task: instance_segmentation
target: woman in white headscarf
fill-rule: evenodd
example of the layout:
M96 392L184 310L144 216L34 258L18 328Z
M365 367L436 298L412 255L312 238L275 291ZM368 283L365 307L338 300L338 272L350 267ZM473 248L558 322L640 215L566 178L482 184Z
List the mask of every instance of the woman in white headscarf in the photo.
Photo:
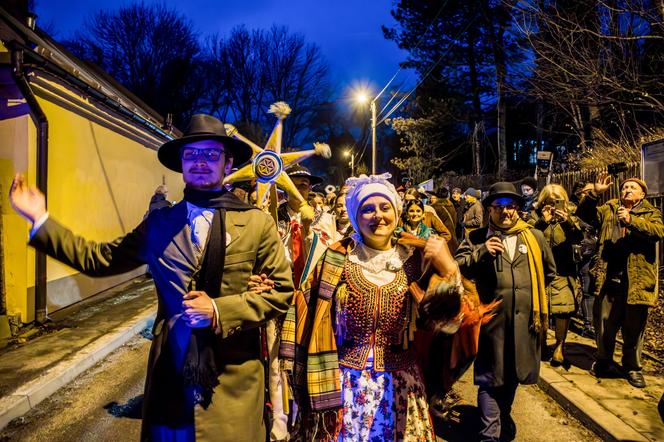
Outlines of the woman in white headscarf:
M350 221L356 233L330 246L300 291L296 291L294 305L285 321L282 354L287 369L291 368L298 405L302 411L299 437L309 440L367 441L435 441L429 412L426 395L413 344L417 316L447 320L457 316L462 289L458 279L458 268L443 239L431 237L421 249L395 242L393 236L402 207L401 201L387 174L349 179L346 204ZM432 287L419 305L410 287L423 276L423 268L442 277L444 282Z

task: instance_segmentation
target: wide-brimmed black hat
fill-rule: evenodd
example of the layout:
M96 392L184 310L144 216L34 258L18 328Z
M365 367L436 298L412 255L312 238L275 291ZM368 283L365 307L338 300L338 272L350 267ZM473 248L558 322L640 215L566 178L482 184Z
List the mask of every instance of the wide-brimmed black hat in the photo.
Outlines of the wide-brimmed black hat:
M244 163L250 159L252 155L252 150L250 146L244 142L228 136L223 122L213 116L202 114L197 114L192 117L182 137L164 143L158 150L158 159L163 165L172 170L178 172L182 173L181 154L181 147L192 142L204 140L216 140L223 143L224 150L232 155L233 159L233 163L236 167Z
M488 193L482 201L483 206L487 207L490 204L497 199L502 198L508 198L513 199L521 208L525 202L522 196L517 192L515 186L509 182L497 182L490 186Z
M323 178L318 176L312 175L310 171L305 167L297 163L286 170L289 177L304 177L309 179L311 185L319 184L323 182Z

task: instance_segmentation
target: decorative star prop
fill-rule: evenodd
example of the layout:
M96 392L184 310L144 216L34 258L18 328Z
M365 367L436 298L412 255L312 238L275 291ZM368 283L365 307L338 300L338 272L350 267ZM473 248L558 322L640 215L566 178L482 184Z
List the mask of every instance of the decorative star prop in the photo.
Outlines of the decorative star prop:
M271 203L276 207L276 191L275 184L285 190L291 198L296 198L305 207L307 203L303 198L286 172L286 167L300 162L314 155L318 155L328 158L332 157L329 145L322 143L313 143L314 149L296 152L281 153L283 121L292 110L286 102L278 102L271 105L268 111L276 116L277 120L264 149L239 133L233 125L224 124L229 135L248 144L253 150L252 161L228 176L224 180L224 184L242 181L246 181L256 178L257 184L257 206L262 207L268 194L272 195Z

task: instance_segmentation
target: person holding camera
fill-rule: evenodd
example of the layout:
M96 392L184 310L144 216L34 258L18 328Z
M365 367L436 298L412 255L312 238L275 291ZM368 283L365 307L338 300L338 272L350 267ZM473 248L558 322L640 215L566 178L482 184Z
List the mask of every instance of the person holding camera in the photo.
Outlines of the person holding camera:
M628 178L620 184L620 199L612 199L598 207L599 196L608 190L614 180L607 172L597 178L592 191L579 203L576 214L583 220L599 228L598 258L591 271L594 278L593 294L598 297L594 305L594 314L597 348L596 360L591 370L595 376L600 377L612 375L616 333L621 329L623 338L622 366L629 383L635 387L642 388L646 385L641 369L641 352L649 307L655 306L657 298L658 274L658 241L664 238L664 228L661 212L644 198L647 193L647 184L639 178Z
M535 228L541 231L552 250L558 274L548 288L550 308L550 314L554 318L556 342L552 357L550 362L552 366L561 366L564 361L564 344L566 339L571 317L575 310L575 294L580 291L580 287L576 265L574 246L580 244L583 238L583 233L578 218L570 213L570 203L567 193L563 187L557 184L549 184L542 189L535 204Z
M481 303L488 304L496 300L502 301L494 311L495 317L480 329L479 345L474 367L474 382L478 387L478 403L481 418L480 441L513 440L516 434L516 426L511 417L511 410L518 384L536 384L539 376L542 337L545 332L548 319L548 305L546 287L556 276L556 267L550 247L540 231L519 218L519 211L525 201L511 182L497 182L490 187L488 194L482 202L489 214L489 225L472 231L458 248L455 257L463 276L475 282Z
M591 292L591 276L589 272L592 262L596 259L597 231L593 226L581 220L577 217L584 235L583 239L579 245L575 247L576 253L578 260L577 265L582 294L582 298L578 306L584 324L581 336L587 337L591 339L595 339L595 334L593 316L592 312L595 299ZM579 202L595 187L592 182L579 181L574 184L570 197L570 201L573 207L575 214Z

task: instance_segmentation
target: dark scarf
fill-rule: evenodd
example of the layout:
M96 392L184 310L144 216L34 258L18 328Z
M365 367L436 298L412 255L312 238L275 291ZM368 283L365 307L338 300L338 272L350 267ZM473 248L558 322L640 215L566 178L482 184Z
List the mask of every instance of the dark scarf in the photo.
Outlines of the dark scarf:
M205 252L200 269L193 277L191 290L205 291L211 298L217 298L222 295L220 291L225 262L226 236L225 215L227 210L250 210L256 208L243 202L235 195L225 189L218 191L202 191L189 188L184 189L184 200L199 207L215 209ZM185 385L194 387L200 395L197 400L205 409L209 405L215 387L219 384L218 380L220 359L215 333L211 328L198 328L192 330L182 373Z

